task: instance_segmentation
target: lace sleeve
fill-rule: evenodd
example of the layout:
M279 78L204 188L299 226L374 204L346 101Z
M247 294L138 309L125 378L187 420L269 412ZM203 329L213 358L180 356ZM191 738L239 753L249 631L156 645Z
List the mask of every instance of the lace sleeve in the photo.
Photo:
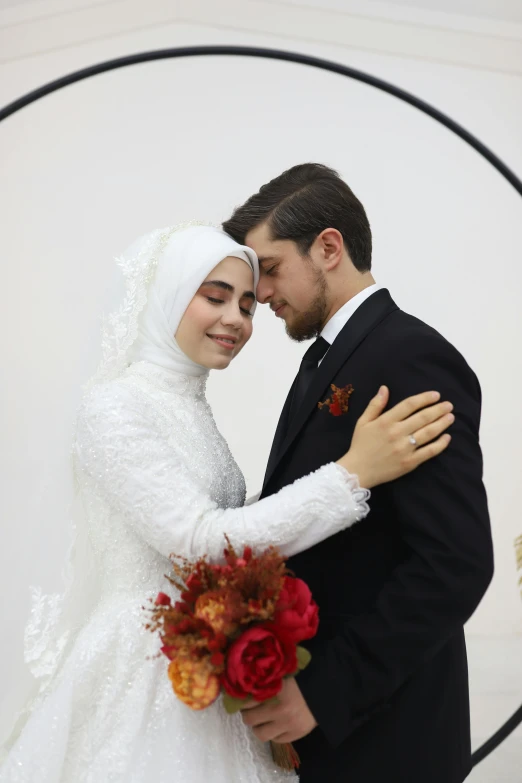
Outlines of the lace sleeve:
M100 386L91 391L79 414L75 450L77 469L90 484L93 491L117 513L122 515L146 542L165 556L174 553L192 558L206 554L216 561L222 556L224 533L237 548L247 544L257 549L276 544L287 557L301 552L358 521L368 513L368 491L360 488L357 478L332 462L273 495L249 506L222 510L196 485L182 459L152 416L124 386L115 390Z

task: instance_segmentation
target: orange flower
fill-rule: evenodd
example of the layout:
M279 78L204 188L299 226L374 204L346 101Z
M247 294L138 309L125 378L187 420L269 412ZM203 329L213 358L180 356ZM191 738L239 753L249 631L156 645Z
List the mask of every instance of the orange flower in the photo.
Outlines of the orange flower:
M241 594L234 590L223 589L216 591L208 592L198 597L195 607L195 617L205 622L216 633L232 634L237 629L238 621L245 613Z
M197 710L205 709L216 700L220 692L220 681L218 676L214 673L214 669L208 658L196 659L180 656L171 661L168 668L168 675L175 694L180 700L192 709Z

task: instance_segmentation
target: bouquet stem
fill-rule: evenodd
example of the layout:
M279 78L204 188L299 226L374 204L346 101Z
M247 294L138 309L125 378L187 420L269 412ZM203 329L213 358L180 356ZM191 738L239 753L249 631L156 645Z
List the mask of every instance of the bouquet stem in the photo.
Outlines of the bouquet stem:
M270 746L271 744L272 757L277 766L288 771L292 771L299 768L300 762L299 755L291 743L279 743L271 741Z

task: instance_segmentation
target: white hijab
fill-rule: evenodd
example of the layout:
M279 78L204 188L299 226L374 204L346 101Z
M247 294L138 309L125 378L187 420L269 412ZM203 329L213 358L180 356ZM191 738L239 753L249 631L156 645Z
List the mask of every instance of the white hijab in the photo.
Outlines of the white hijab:
M254 275L254 291L259 277L257 256L252 249L238 244L220 229L208 226L192 226L173 232L158 258L156 270L148 291L147 301L139 319L138 335L131 352L131 361L147 361L173 371L193 376L203 375L208 372L207 368L195 363L181 350L174 336L190 302L208 275L225 258L229 256L240 258L249 265Z

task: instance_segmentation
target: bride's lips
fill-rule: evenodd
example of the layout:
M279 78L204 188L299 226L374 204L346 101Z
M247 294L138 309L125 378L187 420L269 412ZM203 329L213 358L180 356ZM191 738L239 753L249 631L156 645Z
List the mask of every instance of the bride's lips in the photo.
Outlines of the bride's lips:
M227 335L221 335L207 334L207 338L208 337L217 344L226 349L232 351L234 349L238 338Z

